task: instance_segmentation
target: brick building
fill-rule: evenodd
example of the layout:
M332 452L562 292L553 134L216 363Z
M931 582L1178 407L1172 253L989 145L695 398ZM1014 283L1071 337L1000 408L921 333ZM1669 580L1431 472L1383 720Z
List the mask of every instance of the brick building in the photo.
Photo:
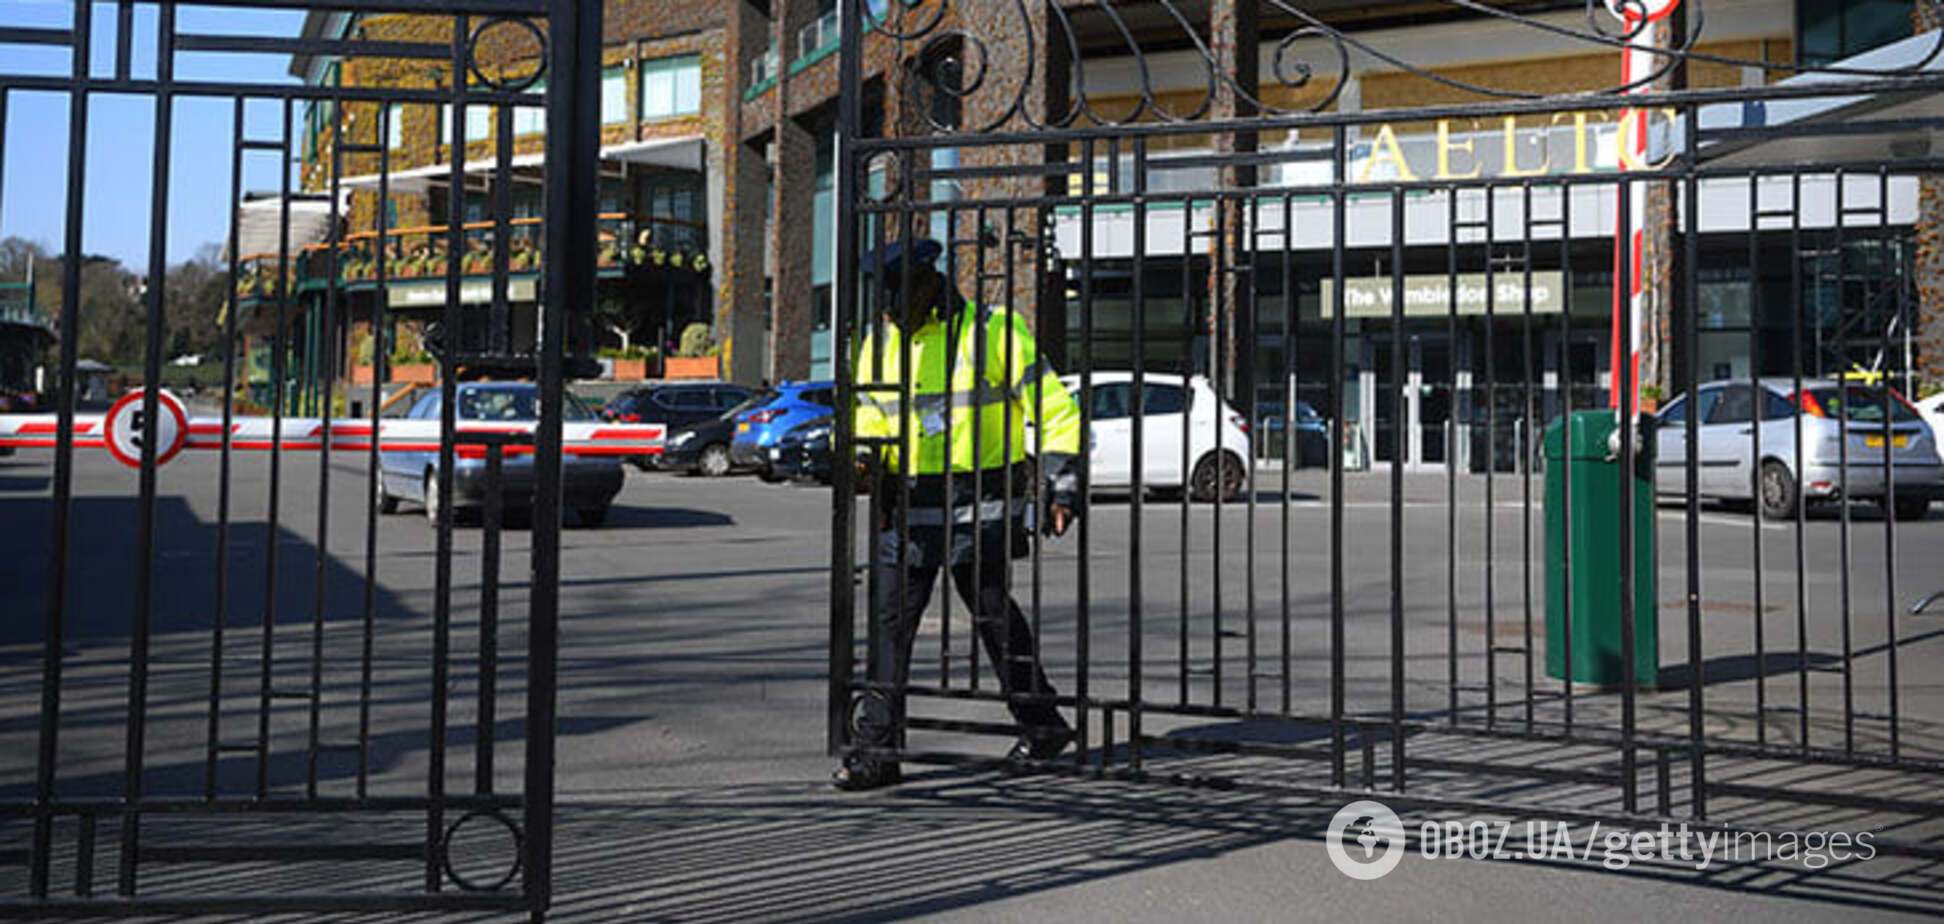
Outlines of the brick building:
M1040 122L1084 102L1077 126L1127 117L1229 119L1251 115L1255 101L1283 111L1310 108L1343 78L1324 111L1363 112L1482 101L1458 83L1537 95L1597 91L1621 84L1619 52L1432 0L1300 4L1303 9L1412 68L1354 49L1341 76L1335 50L1273 4L1236 0L1191 4L1119 3L1112 19L1094 2L1061 2L1062 18L1041 4L918 1L870 6L892 24L863 38L865 131L1026 129L1033 123L1007 114L1015 96ZM1598 406L1611 385L1612 187L1588 187L1564 246L1473 248L1465 272L1533 273L1535 314L1572 313L1568 343L1549 321L1524 344L1517 302L1501 302L1496 322L1468 304L1455 339L1438 316L1389 331L1388 311L1359 311L1350 291L1346 413L1364 425L1375 459L1434 466L1454 452L1473 468L1515 456L1518 384L1529 367L1547 407L1569 386L1576 406ZM727 25L742 90L735 123L738 188L747 191L770 179L767 234L762 210L742 210L735 239L745 265L764 257L778 300L770 364L790 376L826 368L832 221L828 203L838 87L833 0L736 0ZM1803 303L1816 330L1804 362L1811 373L1835 374L1869 358L1831 343L1875 344L1912 280L1895 266L1936 265L1935 194L1907 176L1890 182L1872 234L1837 230L1835 183L1826 175L1804 180L1801 252L1773 227L1710 223L1701 239L1699 367L1704 378L1747 377L1754 355L1767 375L1788 369L1790 265L1800 261ZM1215 207L1149 209L1144 248L1145 356L1132 355L1133 216L1126 207L1093 210L1094 368L1232 369L1244 349L1258 368L1283 368L1284 299L1296 301L1293 366L1303 395L1321 408L1329 401L1328 234L1295 233L1290 249L1292 292L1281 292L1279 255L1258 269L1254 343L1237 343L1234 317L1217 325L1209 292L1218 247L1227 266L1254 259L1246 241L1216 233ZM1927 57L1936 37L1913 35L1913 4L1834 0L1711 0L1684 80L1695 90L1791 80L1794 67L1839 64L1877 70L1944 65ZM1538 116L1495 125L1410 123L1370 125L1348 131L1350 181L1468 175L1513 179L1618 170L1618 126L1599 114L1584 123ZM1173 134L1148 140L1149 189L1212 190L1304 185L1329 165L1294 157L1257 169L1192 165L1193 158L1251 146L1263 152L1328 152L1330 135L1266 131L1220 135ZM1067 165L1000 179L977 175L917 184L907 197L931 202L930 233L943 236L952 200L1058 194L1083 182L1078 145L927 151L933 172L1008 163ZM1077 208L990 209L976 219L1042 246L1072 275L1083 223ZM1043 341L1079 322L1058 294L1078 286L1045 286L1028 258L1013 265L1018 278L978 293L1037 313ZM1350 208L1348 274L1388 292L1388 215ZM1404 269L1407 287L1442 282L1455 229L1413 203L1408 225L1443 229L1412 236ZM1376 397L1395 337L1409 338L1414 387L1406 421ZM1281 228L1328 230L1328 204L1318 201L1254 219L1281 251ZM1659 235L1647 256L1660 289L1651 305L1663 329L1672 328L1672 239ZM1097 190L1132 181L1132 151L1099 147L1091 170ZM1518 13L1564 29L1587 29L1584 3L1518 4ZM1664 355L1643 375L1666 394L1677 393L1688 356ZM1739 191L1714 182L1702 185L1702 215L1728 214ZM1502 433L1483 432L1478 383L1496 381ZM1523 240L1511 199L1497 218L1505 241ZM874 187L897 182L894 163L865 165ZM1557 214L1557 191L1534 196L1535 213ZM736 279L740 298L760 298L762 278ZM972 292L970 244L959 260L961 288ZM1317 68L1310 81L1287 80L1294 61ZM1838 152L1791 151L1807 167ZM964 209L953 236L976 239ZM949 80L977 86L961 94L938 91ZM1944 305L1931 304L1929 326L1938 328ZM1670 216L1665 190L1651 206ZM1572 382L1558 380L1561 355ZM1849 118L1840 108L1813 117Z

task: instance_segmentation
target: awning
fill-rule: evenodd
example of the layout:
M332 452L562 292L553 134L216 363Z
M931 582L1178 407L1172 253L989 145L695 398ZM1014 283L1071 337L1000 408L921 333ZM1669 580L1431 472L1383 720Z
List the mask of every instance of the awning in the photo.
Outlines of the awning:
M605 146L600 151L601 159L606 160L699 171L703 168L704 138L698 134L678 137L627 142ZM391 190L401 193L423 193L430 185L439 184L450 176L451 166L447 162L393 171L389 174ZM467 159L463 172L470 175L494 172L498 168L497 159L489 156ZM343 178L339 182L340 188L377 188L380 174L374 173ZM515 155L510 162L515 169L538 167L544 165L544 151Z
M271 196L247 200L238 207L238 226L237 255L276 253L281 243L280 221L284 203L280 196ZM302 247L323 241L330 233L331 211L329 202L293 199L289 203L289 250L294 256Z
M1705 145L1701 159L1724 166L1747 166L1793 164L1814 165L1899 157L1921 157L1939 149L1936 129L1914 124L1895 131L1840 134L1821 130L1848 122L1944 119L1944 93L1906 92L1814 97L1701 106L1698 123L1702 130L1771 129L1801 125L1801 131L1754 139L1726 139ZM1944 73L1944 53L1937 53L1944 34L1933 31L1897 41L1834 63L1833 68L1874 73L1886 78ZM1845 84L1874 79L1866 75L1811 72L1781 81L1776 86L1793 87Z

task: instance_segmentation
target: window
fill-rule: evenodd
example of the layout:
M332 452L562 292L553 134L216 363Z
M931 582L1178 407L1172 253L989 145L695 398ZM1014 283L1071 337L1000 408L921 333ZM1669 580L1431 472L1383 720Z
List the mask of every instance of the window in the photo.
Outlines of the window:
M469 105L466 110L465 140L469 142L482 141L489 138L494 114L494 107L482 105ZM452 104L447 103L442 108L440 134L441 144L451 144L453 135L452 130L453 117Z
M833 389L825 388L804 390L801 394L801 400L806 403L828 407L834 406L835 400L835 393Z
M529 135L544 134L546 126L546 111L544 107L536 106L515 106L513 116L513 132L516 137ZM526 92L536 95L545 95L546 81L540 78Z
M1911 5L1903 0L1801 0L1796 6L1796 23L1799 42L1798 61L1805 66L1825 65L1908 36L1912 34Z
M1132 389L1128 383L1113 383L1109 384L1096 384L1093 389L1092 420L1097 421L1124 419L1130 416L1129 401Z
M719 409L727 410L739 406L750 398L750 392L739 388L718 388L714 390L716 405Z
M1748 385L1734 385L1720 391L1721 398L1715 404L1705 422L1710 425L1752 423L1755 406L1752 391Z
M601 103L602 123L608 125L619 124L628 121L626 101L626 81L624 69L619 66L613 66L604 69L602 73L601 92Z
M1187 408L1186 390L1177 386L1163 385L1143 385L1143 411L1146 416L1180 414Z
M641 64L641 117L643 121L673 118L698 113L700 108L700 56L688 55L646 61Z
M387 138L387 149L395 150L403 148L404 130L403 132L404 110L403 104L393 103L388 107Z

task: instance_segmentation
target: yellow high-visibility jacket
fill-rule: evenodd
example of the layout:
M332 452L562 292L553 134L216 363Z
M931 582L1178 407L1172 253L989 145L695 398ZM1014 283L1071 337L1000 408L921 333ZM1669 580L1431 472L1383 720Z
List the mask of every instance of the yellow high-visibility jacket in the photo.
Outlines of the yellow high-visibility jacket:
M945 319L935 317L910 336L909 359L915 372L910 381L911 407L902 407L899 392L867 390L876 385L896 386L902 382L903 331L887 320L879 331L867 332L853 367L853 381L858 386L853 431L860 437L901 438L897 444L884 447L880 460L888 471L918 476L987 469L999 469L1024 460L1033 451L1064 466L1079 453L1082 442L1080 409L1051 366L1039 358L1035 340L1025 320L1003 307L984 310L968 299L962 310ZM910 467L900 469L900 449L909 453ZM1028 446L1029 423L1038 445Z

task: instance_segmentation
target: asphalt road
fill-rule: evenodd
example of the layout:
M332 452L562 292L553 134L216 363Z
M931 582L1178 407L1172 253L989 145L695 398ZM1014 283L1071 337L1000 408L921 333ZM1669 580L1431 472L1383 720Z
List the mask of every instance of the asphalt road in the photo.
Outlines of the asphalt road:
M1486 862L1408 862L1380 888L1349 882L1329 867L1318 832L1337 805L1095 781L936 770L894 794L838 798L821 788L832 499L823 489L632 473L606 528L564 531L559 705L560 901L568 919L607 920L954 916L1268 919L1365 911L1398 917L1494 909L1516 918L1625 900L1651 913L1717 912L1806 919L1936 907L1934 876L1913 886L1901 861L1879 861L1832 878L1749 867L1733 875ZM218 580L219 476L212 454L186 454L159 474L143 782L149 794L198 796L207 782L212 666L222 668L215 787L223 795L302 792L313 777L320 795L358 793L360 728L368 729L368 794L424 794L431 756L433 653L446 636L447 778L456 792L478 784L482 742L491 739L493 785L520 788L528 536L505 532L493 724L481 723L480 529L455 530L449 621L441 632L435 535L414 511L379 518L368 568L363 459L335 458L320 519L319 459L286 458L273 528L267 456L240 456L230 484L227 574ZM1286 518L1280 474L1264 474L1254 507L1147 503L1138 528L1124 498L1097 501L1082 533L1051 544L1014 573L1023 600L1038 583L1045 657L1055 684L1070 692L1080 667L1080 569L1085 546L1087 673L1094 697L1128 693L1134 586L1140 587L1141 690L1150 701L1242 706L1328 714L1333 563L1326 478L1295 473ZM1938 626L1901 610L1943 581L1944 512L1897 528L1893 591L1882 521L1859 508L1845 556L1839 518L1819 512L1803 531L1802 620L1797 619L1796 529L1711 509L1699 517L1704 730L1713 739L1797 743L1806 689L1812 745L1887 748L1891 653L1899 663L1897 743L1906 755L1944 757ZM1482 479L1462 479L1454 526L1440 475L1407 477L1397 566L1387 478L1350 478L1341 553L1347 710L1378 718L1391 710L1393 575L1405 647L1402 710L1416 719L1449 720L1450 637L1456 635L1462 718L1518 725L1527 717L1526 655L1516 647L1534 652L1533 717L1557 718L1563 705L1543 669L1543 559L1524 557L1528 522L1536 557L1543 544L1536 479L1530 517L1518 477L1495 477L1488 509ZM126 785L132 619L141 578L135 474L100 453L78 455L66 593L60 791L66 797L112 797ZM14 799L32 794L49 571L49 456L32 451L0 463L0 793ZM1659 659L1665 684L1689 670L1684 516L1672 507L1660 513ZM955 603L949 625L934 615L921 635L915 683L969 684L964 609ZM1684 685L1638 696L1641 727L1686 733L1690 698ZM1250 724L1150 716L1147 733L1252 734ZM1004 715L986 704L929 700L918 713L994 723ZM998 755L1005 740L924 733L913 745ZM1617 697L1577 696L1581 724L1617 728ZM1239 771L1326 784L1319 764ZM209 881L162 869L151 889L209 889ZM1482 785L1415 770L1432 787ZM368 629L373 658L368 696L361 670ZM0 892L18 893L17 870L3 870ZM8 846L24 846L22 826L3 825ZM266 673L264 611L275 615ZM1808 813L1792 823L1865 818ZM1448 532L1456 529L1455 594Z

